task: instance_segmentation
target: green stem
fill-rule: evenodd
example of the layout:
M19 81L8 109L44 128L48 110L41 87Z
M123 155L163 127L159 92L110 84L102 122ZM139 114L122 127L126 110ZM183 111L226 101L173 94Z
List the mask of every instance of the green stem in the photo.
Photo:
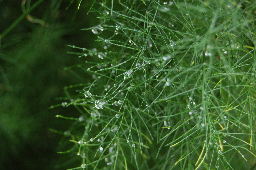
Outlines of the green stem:
M0 40L1 40L16 27L25 17L37 7L39 6L37 5L39 5L45 0L38 0L37 2L33 4L31 8L25 12L12 23L8 28L4 30L2 34L0 34Z

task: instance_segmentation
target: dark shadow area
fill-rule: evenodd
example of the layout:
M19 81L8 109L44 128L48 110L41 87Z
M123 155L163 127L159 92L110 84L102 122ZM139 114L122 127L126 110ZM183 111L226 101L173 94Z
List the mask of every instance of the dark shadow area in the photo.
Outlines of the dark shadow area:
M88 16L80 11L76 11L75 4L71 4L60 1L52 1L46 0L39 5L31 14L34 19L42 21L41 23L35 23L26 17L20 22L1 40L0 53L0 136L1 140L0 145L0 169L17 169L21 170L38 169L55 169L55 164L60 156L57 151L61 135L53 133L49 128L63 130L69 126L69 122L63 121L55 118L55 114L62 113L71 113L72 109L58 107L52 111L49 106L61 103L61 97L65 96L63 90L65 86L76 83L76 78L63 68L77 63L77 58L66 53L70 49L66 46L73 43L87 47L89 44L90 36L85 36L81 37L79 29L88 26L89 22ZM0 33L5 32L16 19L22 15L22 4L13 1L0 0ZM25 5L27 9L37 1L32 1Z

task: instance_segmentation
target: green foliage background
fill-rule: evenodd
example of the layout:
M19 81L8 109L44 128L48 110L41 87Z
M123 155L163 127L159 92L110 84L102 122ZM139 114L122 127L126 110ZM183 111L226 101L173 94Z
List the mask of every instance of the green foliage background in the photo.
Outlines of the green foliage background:
M60 157L57 153L57 146L61 137L50 131L51 128L65 129L69 123L60 121L55 118L55 114L61 112L66 112L62 109L49 110L49 107L60 102L60 98L65 95L63 91L64 86L77 82L72 73L64 70L65 67L77 63L77 59L67 54L68 49L67 45L71 43L84 44L88 44L88 37L80 37L78 32L82 26L87 25L89 21L85 15L77 12L74 6L70 6L70 2L54 1L43 1L35 10L31 12L31 15L44 21L48 26L31 23L25 18L12 29L5 37L1 39L0 50L0 135L1 139L0 146L0 169L54 169L56 162ZM0 1L0 33L4 32L14 22L22 15L21 1ZM31 5L36 1L30 1Z

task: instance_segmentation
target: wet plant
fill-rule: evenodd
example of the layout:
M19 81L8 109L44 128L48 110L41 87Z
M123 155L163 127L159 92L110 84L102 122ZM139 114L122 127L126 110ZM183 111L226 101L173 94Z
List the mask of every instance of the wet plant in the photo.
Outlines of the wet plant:
M256 3L252 1L240 0L206 0L202 1L186 0L175 1L143 0L127 1L129 0L109 1L100 0L94 2L89 12L97 16L98 23L90 28L82 29L95 35L95 47L90 49L70 44L70 53L80 58L80 63L70 69L75 70L79 76L90 77L80 83L65 88L67 96L61 106L77 108L77 114L66 115L57 116L75 122L64 134L70 140L63 147L63 153L73 154L73 160L78 163L73 169L170 169L238 169L249 169L255 163L255 133L256 65L255 52L256 36L255 17Z

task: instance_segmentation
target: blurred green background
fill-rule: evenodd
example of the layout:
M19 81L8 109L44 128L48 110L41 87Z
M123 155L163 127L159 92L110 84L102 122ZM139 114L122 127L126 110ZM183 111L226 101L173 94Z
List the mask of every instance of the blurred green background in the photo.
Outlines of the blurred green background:
M90 24L89 16L84 12L77 10L77 3L71 1L49 0L44 0L29 14L35 19L24 18L15 24L5 36L1 38L0 51L0 169L57 169L56 164L61 155L57 154L60 139L61 135L56 134L49 130L51 128L61 130L65 130L69 126L68 122L56 119L55 114L66 112L72 112L72 109L65 109L60 107L53 110L49 109L50 106L61 102L61 98L64 94L63 88L67 85L75 83L78 79L74 76L69 71L65 71L65 67L70 66L78 62L76 57L67 54L68 49L67 44L73 44L85 47L90 46L90 34L82 36L80 29ZM0 0L0 33L5 32L23 13L25 9L29 9L38 1L16 1ZM34 21L39 21L39 23L34 23Z

